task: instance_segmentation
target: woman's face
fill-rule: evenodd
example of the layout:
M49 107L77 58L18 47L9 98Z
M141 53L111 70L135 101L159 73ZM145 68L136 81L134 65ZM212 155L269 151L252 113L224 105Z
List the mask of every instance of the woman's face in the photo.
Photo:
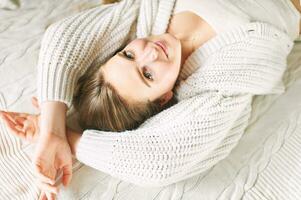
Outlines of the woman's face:
M132 41L121 51L114 56L104 65L100 69L104 74L105 80L111 84L117 91L120 95L128 101L138 102L145 102L148 100L153 101L159 98L165 103L173 96L172 90L179 74L181 61L181 45L180 41L170 34L166 33L161 35L156 35L145 38L136 39Z

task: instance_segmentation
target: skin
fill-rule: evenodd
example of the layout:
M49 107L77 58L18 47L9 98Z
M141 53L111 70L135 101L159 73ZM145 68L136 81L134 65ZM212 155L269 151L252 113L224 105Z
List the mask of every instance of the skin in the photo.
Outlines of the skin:
M100 71L102 71L107 82L111 83L120 95L129 102L152 101L159 98L164 105L173 95L172 89L174 88L177 78L186 60L190 54L207 41L214 37L216 34L210 25L199 16L189 11L185 11L172 16L166 33L161 35L155 35L145 38L136 39L132 41L120 52L109 60L104 66L100 67ZM157 41L164 41L167 46L168 58L164 53L161 48L154 43ZM292 0L292 2L299 12L301 12L300 0ZM140 77L144 78L143 82ZM300 26L301 28L301 19Z
M204 43L216 35L213 29L201 18L197 15L189 11L177 13L172 18L166 33L161 35L153 35L149 37L136 39L132 41L120 52L108 60L106 64L100 67L99 71L103 72L106 81L110 83L124 99L130 102L140 102L153 101L159 98L164 105L173 95L172 89L174 88L176 81L185 61L190 54ZM161 48L155 42L163 40L167 47L167 56Z
M41 115L31 115L23 113L1 112L0 110L0 114L12 134L16 135L16 136L33 143L35 142L40 143L44 140L48 142L45 147L49 149L49 145L61 144L60 142L69 144L73 155L75 155L76 149L81 137L82 132L78 132L65 127L65 121L61 119L66 117L66 105L60 102L45 102L41 105ZM188 56L199 46L215 35L211 27L202 20L195 24L195 26L189 27L189 24L181 22L186 16L188 21L192 20L192 15L184 12L173 16L167 32L180 41L181 45L181 61L180 66L182 66ZM58 189L51 176L46 176L41 173L37 175L38 181L38 185L42 191L40 199L54 199ZM144 41L144 43L139 43L140 45L144 44L141 49L142 52L147 50L156 55L153 51L160 51L157 49L151 49L157 47L152 46ZM166 66L177 66L175 60L169 61L159 59L163 59L162 55L157 56L160 62L165 62ZM160 95L159 93L153 96L153 92L151 96L133 97L133 100L149 98L155 98ZM294 4L299 11L301 10L300 1L296 0L292 0ZM199 30L198 34L202 34L202 38L196 39L194 29L195 28ZM59 148L61 156L69 154L68 150L63 152L62 148ZM159 92L164 96L168 96L168 90ZM40 109L37 105L37 101L33 101L33 104L39 109ZM62 135L66 136L58 140L57 137ZM51 121L50 125L46 122L50 120ZM48 119L44 118L43 115L48 117ZM51 155L57 152L50 152ZM203 29L197 28L196 27L203 27ZM152 59L154 63L157 60ZM56 116L58 115L62 116L62 118ZM169 80L174 81L171 77ZM38 122L40 121L44 121L44 123ZM301 32L301 25L300 27L300 34ZM174 73L168 72L172 75ZM59 130L66 130L66 132ZM63 145L56 145L60 147ZM191 33L190 35L185 33ZM114 78L112 84L114 83Z
M134 61L125 59L118 55L111 58L103 69L107 80L111 81L111 84L116 87L123 95L127 95L121 91L126 91L125 88L118 89L118 83L120 80L118 76L110 76L112 70L118 72L122 69L128 69L122 73L118 73L121 77L129 76L132 78L122 83L129 88L135 88L136 93L142 94L139 96L127 96L128 99L134 101L152 100L161 97L165 103L172 97L172 89L181 68L185 60L194 50L204 42L215 35L210 26L202 21L202 19L191 13L184 12L173 16L171 20L167 33L159 36L152 36L148 38L131 42L126 48L137 48L137 57ZM65 169L63 175L63 183L66 187L70 181L72 174L71 166L70 162L71 158L70 153L75 154L80 137L82 133L70 129L65 127L66 105L60 102L43 102L41 106L37 106L37 100L33 100L33 104L42 111L39 115L33 115L17 113L2 112L1 115L9 128L11 133L23 139L37 144L34 161L43 160L38 166L43 166L37 169L38 185L42 191L39 199L54 199L58 189L55 183L55 178L57 174L53 169L52 165L59 166L55 169ZM157 73L151 88L147 88L134 74L135 67L142 67L146 64ZM161 49L152 42L162 39L166 40L168 47L168 59L163 53ZM70 149L63 150L62 148L68 144ZM196 40L196 34L200 34L204 35ZM191 24L183 23L190 20ZM177 29L178 25L182 29ZM212 34L207 35L207 31ZM60 148L53 148L57 146L61 147ZM137 82L128 82L133 80ZM148 93L141 91L146 90ZM47 152L42 153L45 149ZM140 72L143 68L139 68ZM120 68L113 68L116 66ZM60 165L56 164L57 161ZM59 151L54 150L59 149Z
M119 94L129 101L139 101L144 102L148 100L153 101L164 94L170 97L172 96L168 91L171 91L178 75L180 68L181 57L179 56L181 53L181 45L179 41L170 34L162 35L139 39L134 40L128 44L122 52L118 53L114 56L103 66L100 69L104 74L106 81L112 84ZM163 50L154 43L156 40L164 40L168 44L169 50L169 58L164 54Z
M301 13L301 4L300 0L291 0L294 5L299 12ZM301 20L300 18L299 27L300 27L299 32L301 35Z

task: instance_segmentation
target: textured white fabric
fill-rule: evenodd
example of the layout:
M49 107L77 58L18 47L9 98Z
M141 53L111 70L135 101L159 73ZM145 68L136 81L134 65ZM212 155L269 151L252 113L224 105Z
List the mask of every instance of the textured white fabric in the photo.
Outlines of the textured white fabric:
M11 10L15 9L19 7L19 1L17 0L0 0L0 8L8 9L12 9Z
M248 123L252 95L284 92L281 79L286 66L286 58L292 47L292 42L286 34L270 25L261 23L250 23L219 35L198 49L188 59L184 65L199 65L199 69L185 81L181 83L177 91L177 96L180 102L176 105L162 112L148 120L137 130L116 133L93 130L86 130L81 138L76 154L78 159L84 163L111 175L136 184L147 186L157 186L170 184L179 181L206 170L228 155L231 150L236 145ZM51 26L43 39L39 62L39 101L52 100L64 101L70 107L75 80L94 62L102 63L117 49L126 41L131 26L138 16L137 37L144 37L150 34L160 34L165 32L174 4L174 0L166 1L135 1L125 0L118 4L96 8L59 22Z
M174 13L178 13L182 11L188 10L193 12L201 17L214 28L216 32L219 33L229 30L237 26L242 25L249 22L259 21L268 23L272 24L276 26L283 31L287 33L292 40L293 40L298 36L299 32L298 26L300 18L300 13L294 7L290 0L281 0L273 1L275 0L252 1L223 0L177 0Z
M18 112L35 113L37 112L31 104L30 98L37 95L36 92L37 63L41 40L44 33L48 25L71 14L77 13L81 10L90 8L100 4L100 0L51 0L47 1L33 0L22 0L19 8L15 10L5 9L0 9L0 110L5 110ZM40 191L38 187L32 166L31 158L27 153L31 145L28 143L11 134L6 126L0 117L0 200L29 200L38 199ZM79 198L69 198L73 200Z
M292 200L301 199L301 170L300 166L301 160L300 146L301 126L299 114L301 113L301 73L300 66L301 45L299 41L288 58L288 68L283 79L287 90L284 94L256 96L252 104L252 113L249 125L238 144L227 157L208 170L193 177L166 187L150 188L143 188L111 177L106 174L85 165L73 165L73 177L70 187L62 188L58 200L72 200L76 199L89 200L99 199L106 200L114 199L119 200L154 200L152 199L163 200L169 199L173 200L212 199L285 199ZM37 111L31 105L30 98L36 95L36 66L41 38L48 25L73 13L98 5L100 0L47 0L43 1L35 0L26 0L26 4L16 11L0 10L0 110L4 109L9 111L34 113ZM27 154L30 145L10 135L0 118L0 199L11 200L38 199L38 190L35 184L35 179L30 166L30 158ZM71 120L70 125L76 122Z
M275 1L271 0L257 1L244 1L222 0L177 0L174 7L173 15L185 11L189 11L195 13L208 23L215 31L217 33L221 33L232 29L238 26L241 26L247 23L259 21L268 23L273 25L285 32L292 40L297 40L299 32L299 22L301 19L300 13L295 9L290 0L281 0ZM181 70L179 78L184 80L196 70L190 64L189 68Z

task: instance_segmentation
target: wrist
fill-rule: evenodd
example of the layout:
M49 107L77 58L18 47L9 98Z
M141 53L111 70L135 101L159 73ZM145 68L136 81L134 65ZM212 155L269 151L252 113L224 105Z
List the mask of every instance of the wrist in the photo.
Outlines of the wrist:
M43 135L54 134L62 137L66 137L66 117L67 107L64 103L58 102L53 102L49 101L47 102L43 102L41 106L40 123L40 131L41 135Z

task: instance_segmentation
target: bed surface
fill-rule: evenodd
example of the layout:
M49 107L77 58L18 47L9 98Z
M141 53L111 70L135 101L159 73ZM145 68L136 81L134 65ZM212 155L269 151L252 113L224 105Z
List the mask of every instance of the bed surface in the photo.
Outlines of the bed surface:
M252 115L249 126L238 144L228 157L210 169L194 177L166 187L150 188L143 188L119 180L75 161L73 169L74 174L70 187L61 189L58 199L67 200L80 199L84 200L103 199L120 199L124 200L133 199L207 199L301 199L301 48L301 42L296 41L293 49L288 59L288 68L284 76L284 80L287 90L281 95L258 96L254 98ZM47 0L43 1L33 0L21 0L19 8L14 10L0 9L0 110L5 110L21 112L36 113L36 111L30 102L30 98L36 94L36 79L38 55L42 36L48 26L55 21L79 11L99 5L101 1L95 0ZM0 199L37 199L39 191L34 182L34 176L31 170L30 158L34 146L21 141L8 133L6 128L0 119ZM280 173L279 179L275 180L268 185L263 184L263 180L272 173Z

